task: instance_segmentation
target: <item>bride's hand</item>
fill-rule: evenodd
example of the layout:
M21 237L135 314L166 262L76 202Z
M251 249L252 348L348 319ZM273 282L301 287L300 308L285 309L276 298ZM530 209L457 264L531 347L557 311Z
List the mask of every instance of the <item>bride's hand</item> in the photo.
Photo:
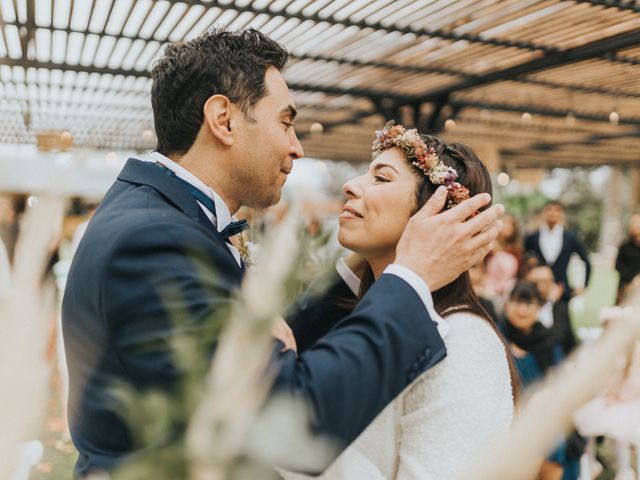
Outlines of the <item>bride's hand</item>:
M282 317L277 317L274 321L271 331L272 336L284 343L284 346L281 351L285 351L290 349L297 353L297 345L293 333L291 329L286 322Z

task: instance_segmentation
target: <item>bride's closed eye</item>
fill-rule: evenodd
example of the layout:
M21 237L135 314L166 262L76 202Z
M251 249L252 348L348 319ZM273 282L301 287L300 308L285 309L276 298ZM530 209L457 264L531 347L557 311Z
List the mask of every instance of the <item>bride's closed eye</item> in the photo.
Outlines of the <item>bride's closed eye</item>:
M375 175L375 180L377 181L386 183L390 181L390 180L382 176L377 175L376 177Z

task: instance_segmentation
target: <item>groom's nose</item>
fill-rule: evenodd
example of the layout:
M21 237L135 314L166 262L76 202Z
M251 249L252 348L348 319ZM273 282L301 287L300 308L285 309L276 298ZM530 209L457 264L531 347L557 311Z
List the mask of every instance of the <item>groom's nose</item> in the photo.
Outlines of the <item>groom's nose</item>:
M292 127L292 136L293 136L290 147L290 154L294 160L304 157L304 153L303 148L296 134L294 129Z

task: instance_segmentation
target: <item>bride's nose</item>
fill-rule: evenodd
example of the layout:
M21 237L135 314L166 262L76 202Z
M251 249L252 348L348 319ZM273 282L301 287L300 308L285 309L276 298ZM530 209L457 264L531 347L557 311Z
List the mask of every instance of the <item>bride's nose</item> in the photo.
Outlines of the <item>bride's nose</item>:
M357 197L357 192L358 190L356 184L356 180L355 178L348 181L344 184L342 188L343 192L347 198L351 199Z

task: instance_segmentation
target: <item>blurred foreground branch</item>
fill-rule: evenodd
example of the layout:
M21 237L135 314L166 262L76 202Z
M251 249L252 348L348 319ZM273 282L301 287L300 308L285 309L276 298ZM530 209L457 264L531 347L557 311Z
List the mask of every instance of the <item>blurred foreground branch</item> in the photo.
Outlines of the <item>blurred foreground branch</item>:
M47 262L55 236L61 225L64 209L64 200L60 198L47 198L41 197L36 205L28 209L23 220L15 254L11 293L8 298L0 307L0 316L3 334L0 338L0 383L3 387L0 409L0 423L2 430L0 437L0 478L8 478L15 467L18 444L39 435L45 413L50 369L46 362L46 345L49 328L48 322L54 311L55 293L52 286L47 287L42 281Z
M528 399L515 421L510 433L481 455L475 467L469 470L468 480L529 480L536 477L537 471L544 456L555 447L560 435L570 428L574 412L589 400L604 391L626 366L636 344L640 339L640 293L636 292L629 302L624 314L607 328L596 342L582 347L561 367L547 378Z

